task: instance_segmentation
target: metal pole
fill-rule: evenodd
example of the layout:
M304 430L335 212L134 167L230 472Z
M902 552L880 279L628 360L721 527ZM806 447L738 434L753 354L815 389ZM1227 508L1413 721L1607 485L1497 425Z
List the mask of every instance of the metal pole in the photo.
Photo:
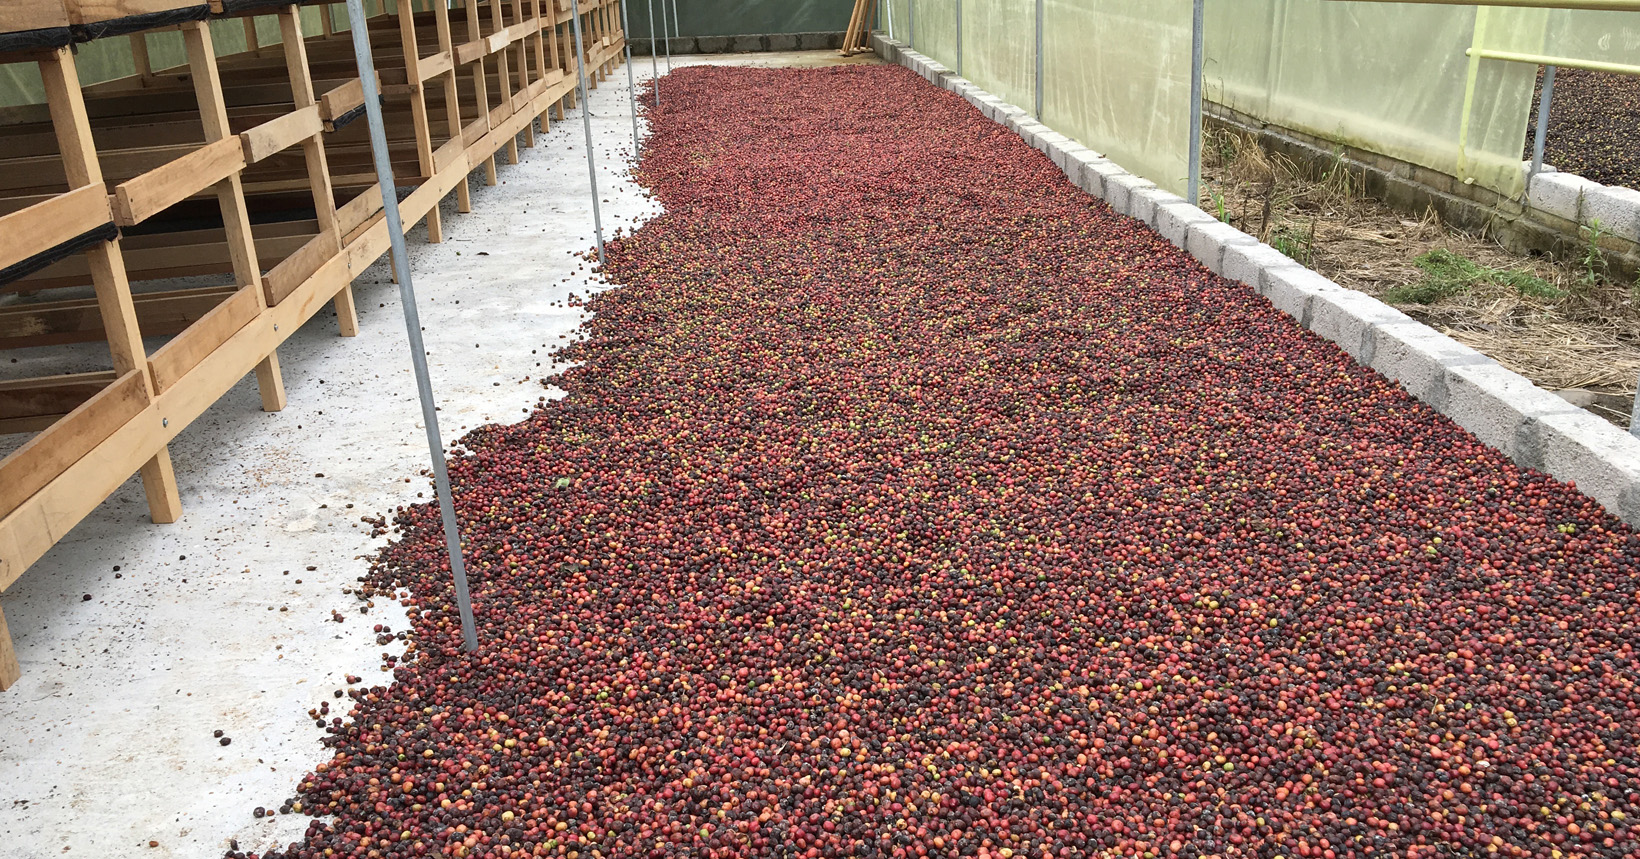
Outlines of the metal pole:
M1537 111L1532 163L1527 184L1542 170L1547 129L1551 111L1551 104L1557 68L1555 65L1547 65Z
M662 36L665 42L666 58L666 65L669 75L672 71L672 62L670 48L670 39L666 22L667 0L661 0L661 26Z
M914 12L915 0L907 0L908 39L907 44L911 49L915 50L915 39Z
M656 51L655 40L656 35L654 13L654 0L648 0L649 30L651 38L652 81L654 88L654 100L657 108L660 103L660 91L658 65L658 52ZM664 0L663 1L663 15L664 13Z
M589 88L584 62L585 56L578 0L572 0L572 26L577 56L578 85L586 146L598 258L600 263L604 262L605 252L601 226L601 219L590 120Z
M673 34L674 38L681 38L681 26L678 14L676 0L670 0L672 8Z
M1034 116L1039 122L1042 116L1044 66L1043 45L1043 22L1044 0L1036 0L1035 7L1035 71Z
M392 261L396 270L414 370L430 454L457 604L461 620L464 650L474 652L478 646L459 533L441 439L424 345L388 150L367 26L361 0L346 0L349 24L362 86L374 165L383 198L384 215L389 235Z
M639 144L638 124L636 111L634 74L632 68L630 40L630 32L627 11L627 0L621 0L621 22L623 35L625 43L624 50L629 82L629 102L631 107L634 150L634 158L636 158Z
M1194 0L1192 30L1192 60L1191 73L1188 184L1187 201L1192 205L1199 204L1202 134L1202 87L1204 55L1204 0Z
M962 13L962 0L956 0L955 6L956 12L956 70L959 77L963 75L963 62Z
M1631 412L1630 434L1640 438L1640 394L1637 394L1635 402Z

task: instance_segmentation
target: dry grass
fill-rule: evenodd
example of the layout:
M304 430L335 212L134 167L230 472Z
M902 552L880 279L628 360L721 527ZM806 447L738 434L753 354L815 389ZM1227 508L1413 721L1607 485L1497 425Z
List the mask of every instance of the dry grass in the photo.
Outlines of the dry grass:
M1317 179L1307 177L1289 160L1266 153L1244 134L1213 129L1204 144L1203 209L1260 238L1340 284L1388 300L1406 298L1410 287L1430 284L1429 253L1443 249L1495 277L1467 282L1429 304L1395 303L1398 308L1465 343L1548 389L1588 391L1591 411L1626 427L1640 369L1640 284L1617 283L1577 261L1518 256L1492 241L1447 228L1432 211L1415 219L1359 194L1346 171L1334 169Z

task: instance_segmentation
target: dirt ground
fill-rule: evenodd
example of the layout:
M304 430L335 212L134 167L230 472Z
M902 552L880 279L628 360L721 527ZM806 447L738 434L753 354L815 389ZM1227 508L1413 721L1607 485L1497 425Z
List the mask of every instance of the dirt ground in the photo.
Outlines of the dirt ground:
M1596 261L1518 256L1493 241L1446 228L1432 212L1421 218L1407 216L1359 194L1343 170L1316 181L1303 178L1292 163L1268 155L1243 137L1223 131L1210 133L1204 151L1203 209L1272 245L1342 285L1373 295L1492 357L1517 372L1622 427L1628 425L1640 369L1640 284L1614 281ZM1454 278L1455 266L1470 276Z

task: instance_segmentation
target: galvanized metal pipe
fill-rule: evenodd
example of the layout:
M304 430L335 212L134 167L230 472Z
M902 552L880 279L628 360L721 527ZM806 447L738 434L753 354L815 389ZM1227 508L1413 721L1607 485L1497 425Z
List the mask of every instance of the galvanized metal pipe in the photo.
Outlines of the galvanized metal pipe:
M681 38L681 25L678 14L676 0L670 0L672 8L673 30L673 37L677 38Z
M1540 96L1536 119L1532 161L1528 183L1541 171L1544 157L1547 129L1551 111L1551 105L1556 72L1556 65L1547 65L1545 69L1544 80Z
M1190 102L1189 155L1187 201L1192 205L1199 204L1202 139L1202 103L1204 51L1204 0L1194 0L1193 6Z
M627 68L629 84L629 102L631 111L634 151L634 158L636 158L639 145L638 123L636 113L634 74L632 68L630 38L630 32L627 11L627 0L621 0L621 22L624 41L624 54Z
M914 51L915 45L914 10L915 0L907 0L908 38L907 43Z
M656 37L654 10L654 0L648 0L649 30L651 37L652 83L654 90L654 101L657 108L661 102L658 66L658 53L655 49L655 35ZM663 1L663 16L664 14L664 0Z
M1034 97L1034 117L1040 121L1043 110L1044 57L1043 51L1044 35L1043 19L1044 15L1044 0L1035 0L1035 74Z
M588 79L584 61L585 57L578 0L572 0L572 29L577 53L578 81L589 172L589 179L594 220L597 252L600 263L605 261L605 252L601 226L601 220L591 126Z
M667 0L661 0L661 36L665 42L666 60L666 65L669 75L672 71L672 60L670 50L670 43L671 39L668 33L668 28L666 22Z
M962 0L955 0L956 22L956 69L958 76L963 76L963 46L962 23Z
M1640 76L1640 66L1618 63L1507 51L1471 48L1466 51L1466 55L1480 58L1525 63L1535 65L1551 65L1630 76Z
M382 196L384 216L389 235L391 259L396 270L413 366L427 439L458 611L461 621L464 651L472 652L478 649L474 618L463 560L461 542L446 465L410 269L393 174L389 157L366 19L361 0L346 0L349 23L363 93L374 166Z

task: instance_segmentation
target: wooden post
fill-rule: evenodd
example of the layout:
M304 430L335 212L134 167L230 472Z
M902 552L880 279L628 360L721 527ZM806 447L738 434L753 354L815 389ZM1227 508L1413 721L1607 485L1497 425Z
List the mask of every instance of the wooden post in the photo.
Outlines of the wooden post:
M344 237L340 233L322 133L318 133L302 141L301 145L320 234L330 235L338 249ZM308 62L298 6L292 5L278 13L284 56L293 96L293 106L299 110L317 104ZM337 316L339 334L344 337L356 336L358 332L356 308L350 282L341 288L332 303Z
M104 184L72 51L61 47L38 62L48 105L69 185L73 188ZM150 397L156 393L142 340L118 239L95 245L85 252L116 375L141 371ZM181 515L180 498L168 451L163 448L139 469L153 522L172 523Z
M442 82L446 117L446 129L451 140L460 140L463 132L459 99L457 71L458 67L454 62L454 46L447 0L434 0L434 17L440 52L448 53L452 58L450 70L439 76ZM471 213L471 195L465 169L461 169L462 174L456 185L457 201L457 212Z
M561 71L565 69L564 55L560 49L557 0L541 0L548 8L551 35L547 40L549 48L551 66ZM565 106L563 98L554 102L552 109L556 114L556 118L561 121L565 119Z
M498 86L500 90L501 104L510 110L513 91L510 78L512 71L510 57L515 46L509 45L501 49L495 56ZM506 29L502 0L489 0L493 27L498 34ZM507 164L514 165L519 163L517 136L513 135L506 140Z
M478 121L482 122L487 131L490 127L489 117L490 113L484 58L480 57L474 64L473 82L479 116ZM476 41L482 38L482 34L477 0L466 0L465 4L469 41ZM493 154L485 158L484 167L486 185L493 186L498 182L495 159Z
M206 22L190 22L182 26L191 75L207 142L214 142L232 136L209 28ZM236 172L214 186L223 220L229 254L237 284L257 286L258 304L263 308L268 306L262 282L240 174ZM277 353L271 350L255 369L264 411L280 411L286 403Z
M4 615L3 610L0 610L0 691L6 690L20 678L20 668Z
M551 26L550 0L528 0L535 19L539 25L531 39L534 50L536 74L536 80L544 80L552 67L548 65L548 58L542 31ZM543 133L547 130L550 121L546 110L542 110L538 117L541 121ZM533 145L533 121L532 123L531 145Z
M516 72L518 90L527 91L530 85L529 66L529 49L531 42L526 39L521 39L517 43ZM533 115L523 129L524 147L533 148L535 143ZM515 21L522 23L531 19L525 17L524 0L512 0L513 14Z
M412 126L414 131L419 171L429 181L433 181L435 171L432 142L422 81L420 50L415 30L415 21L413 13L408 12L398 16L400 34L405 66L411 91ZM438 205L433 205L425 216L429 243L442 243L442 227Z

